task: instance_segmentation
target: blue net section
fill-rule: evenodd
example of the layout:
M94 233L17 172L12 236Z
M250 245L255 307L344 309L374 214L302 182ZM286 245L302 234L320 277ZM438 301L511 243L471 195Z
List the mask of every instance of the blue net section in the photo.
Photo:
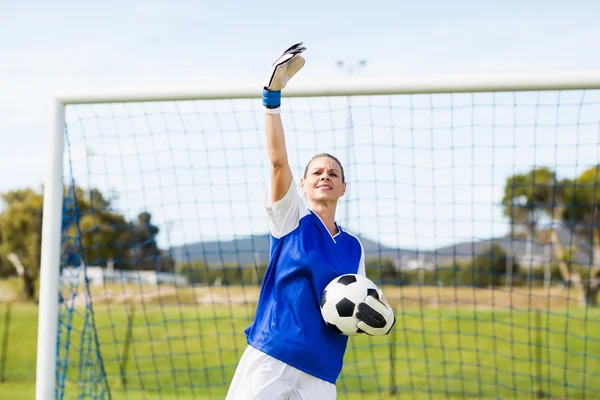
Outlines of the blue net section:
M310 157L319 152L337 155L344 167L349 187L337 210L337 222L363 240L368 276L381 287L395 310L398 323L387 337L351 337L337 388L339 399L600 398L600 310L597 306L600 277L600 188L600 91L549 91L420 95L284 98L282 111L289 158L297 184ZM262 108L258 99L77 105L66 107L63 220L56 398L66 399L223 399L246 344L243 330L250 324L269 258L269 221L263 205L270 175Z

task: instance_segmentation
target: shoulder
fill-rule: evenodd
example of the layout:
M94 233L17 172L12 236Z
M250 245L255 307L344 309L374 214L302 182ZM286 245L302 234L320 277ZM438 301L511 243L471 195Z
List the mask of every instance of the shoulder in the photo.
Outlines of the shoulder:
M362 260L364 259L365 251L362 243L358 236L350 232L345 230L342 227L344 235L343 239L345 250L349 256L358 257Z
M344 242L347 244L347 253L356 259L358 259L357 273L361 275L366 276L365 262L365 253L363 245L359 237L349 231L343 230L345 234Z
M359 248L364 251L362 243L359 237L355 234L343 228L342 229L346 237L345 240L352 246L356 246L361 247Z
M300 221L304 216L308 215L308 211L303 199L300 195L299 190L293 179L288 189L283 198L276 202L271 202L270 197L270 186L265 193L264 204L270 220L270 229L271 233L274 238L280 238L297 229Z

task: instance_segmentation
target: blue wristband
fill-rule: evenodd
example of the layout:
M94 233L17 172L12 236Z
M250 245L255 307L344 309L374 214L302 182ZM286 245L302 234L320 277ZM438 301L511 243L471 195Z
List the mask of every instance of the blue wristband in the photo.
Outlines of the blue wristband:
M281 91L271 91L265 88L263 88L263 104L266 108L270 108L271 109L280 107L281 103Z

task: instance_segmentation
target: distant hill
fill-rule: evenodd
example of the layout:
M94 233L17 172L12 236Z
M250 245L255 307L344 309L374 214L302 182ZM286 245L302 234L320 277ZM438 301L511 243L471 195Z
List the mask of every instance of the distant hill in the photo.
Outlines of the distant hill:
M528 258L528 249L527 240L512 238L505 236L487 239L463 242L433 250L399 249L385 246L366 238L359 237L365 250L366 259L386 258L400 261L404 263L412 259L418 259L423 263L437 265L447 264L455 260L467 260L489 248L494 241L508 253L520 258ZM256 263L267 263L269 259L269 234L246 237L227 241L213 241L194 243L172 248L172 254L178 263L201 261L207 264L234 264L247 265ZM557 228L558 237L565 247L573 244L577 244L576 261L584 266L590 262L590 249L581 239L572 235L569 230L562 228ZM542 260L554 257L550 245L534 243L531 248L529 256Z
M496 237L498 238L486 239L469 242L463 242L452 245L439 248L433 254L440 259L450 259L454 257L461 259L470 258L474 255L481 253L495 243L501 247L509 254L513 254L520 257L525 256L527 252L527 240L508 237ZM532 254L540 256L545 254L545 249L548 247L537 243L533 243Z
M201 261L207 264L216 264L239 263L240 265L253 264L255 261L259 263L267 263L269 259L269 234L239 238L227 241L214 241L194 243L172 248L172 253L177 263L196 261ZM366 259L382 257L383 258L397 259L408 256L414 256L416 251L391 248L365 238L360 238L364 248Z
M463 261L472 258L473 256L481 253L495 243L504 249L508 254L513 256L527 264L529 261L534 260L544 263L555 259L555 253L551 244L535 242L525 239L512 238L507 236L493 238L467 242L463 242L448 246L438 248L423 259L427 262L431 262L437 265L446 264L454 259ZM564 249L574 245L576 249L573 260L576 263L582 265L589 265L591 262L591 255L592 251L589 241L575 234L570 230L564 227L554 227L559 239Z

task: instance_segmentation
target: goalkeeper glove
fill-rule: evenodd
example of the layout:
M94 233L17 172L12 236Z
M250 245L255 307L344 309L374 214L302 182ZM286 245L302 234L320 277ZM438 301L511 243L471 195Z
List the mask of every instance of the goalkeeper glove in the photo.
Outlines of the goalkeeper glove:
M379 295L368 295L365 300L358 305L357 310L356 317L359 321L357 325L359 329L372 336L382 336L386 335L390 332L396 321L394 313L384 296L382 290L379 290Z
M267 84L263 89L263 105L268 109L274 110L280 108L281 90L286 87L287 82L305 65L305 59L299 55L307 48L302 46L302 41L290 47L273 63L273 67Z

